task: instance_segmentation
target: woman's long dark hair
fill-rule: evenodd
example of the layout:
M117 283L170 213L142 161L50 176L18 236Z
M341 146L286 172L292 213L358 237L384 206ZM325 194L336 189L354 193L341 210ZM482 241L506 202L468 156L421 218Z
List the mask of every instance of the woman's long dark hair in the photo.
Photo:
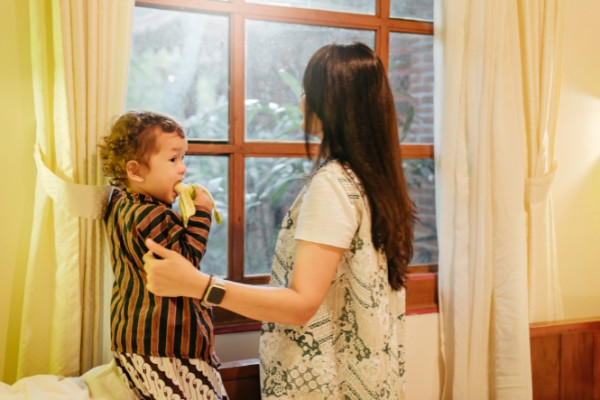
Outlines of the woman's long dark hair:
M312 127L311 118L316 115L323 124L323 136L317 160L329 156L349 165L361 181L366 193L371 211L372 241L377 249L384 250L388 263L388 281L392 288L397 290L405 286L407 267L413 256L413 227L415 220L415 207L408 194L403 171L394 100L382 62L373 50L361 43L346 44L333 44L322 47L309 60L303 78L303 85L306 98L305 127Z

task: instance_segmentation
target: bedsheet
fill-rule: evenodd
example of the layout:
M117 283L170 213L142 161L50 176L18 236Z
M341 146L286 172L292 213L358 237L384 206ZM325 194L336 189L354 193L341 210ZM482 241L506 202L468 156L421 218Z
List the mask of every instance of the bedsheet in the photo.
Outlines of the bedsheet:
M114 360L109 363L94 368L79 377L64 377L53 375L36 375L23 378L11 385L0 383L0 400L108 400L134 400L129 390L119 377Z

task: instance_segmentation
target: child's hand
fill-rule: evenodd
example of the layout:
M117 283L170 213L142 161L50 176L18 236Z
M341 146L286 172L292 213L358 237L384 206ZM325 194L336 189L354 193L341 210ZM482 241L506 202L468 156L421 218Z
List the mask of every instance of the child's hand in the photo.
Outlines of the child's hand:
M198 185L194 185L195 195L193 199L193 203L198 206L201 206L208 209L208 210L212 211L214 207L214 203L212 197L206 192L202 186Z
M216 207L216 203L215 203L214 199L208 190L204 187L196 183L195 188L195 194L194 204L201 205L205 206L214 211L215 219L218 225L222 222L222 218L219 212ZM208 199L210 203L210 206L206 205L205 198L209 198ZM196 203L196 201L200 201L202 203Z
M218 225L222 222L221 216L216 208L216 205L214 199L208 190L201 185L197 184L189 185L180 182L176 184L174 189L180 194L180 209L183 219L185 228L187 226L187 222L190 216L194 214L196 206L207 208L210 213L214 209L215 219Z

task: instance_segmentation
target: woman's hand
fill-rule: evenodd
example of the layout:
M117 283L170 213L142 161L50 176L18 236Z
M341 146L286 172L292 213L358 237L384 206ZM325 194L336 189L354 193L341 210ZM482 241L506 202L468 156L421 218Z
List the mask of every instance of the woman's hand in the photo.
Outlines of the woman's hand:
M194 267L192 263L177 252L168 249L158 244L150 239L146 239L145 243L150 250L143 256L144 264L144 269L147 275L147 287L149 291L159 296L172 297L177 297L181 296L199 298L202 294L209 278ZM156 258L155 255L161 258Z

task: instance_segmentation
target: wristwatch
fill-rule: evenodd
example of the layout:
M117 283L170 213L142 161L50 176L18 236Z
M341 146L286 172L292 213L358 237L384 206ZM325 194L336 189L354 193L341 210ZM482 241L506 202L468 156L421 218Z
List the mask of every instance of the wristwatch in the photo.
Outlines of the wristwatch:
M222 278L216 277L211 277L211 278L202 299L203 303L211 306L220 304L226 292L225 286L225 282Z

